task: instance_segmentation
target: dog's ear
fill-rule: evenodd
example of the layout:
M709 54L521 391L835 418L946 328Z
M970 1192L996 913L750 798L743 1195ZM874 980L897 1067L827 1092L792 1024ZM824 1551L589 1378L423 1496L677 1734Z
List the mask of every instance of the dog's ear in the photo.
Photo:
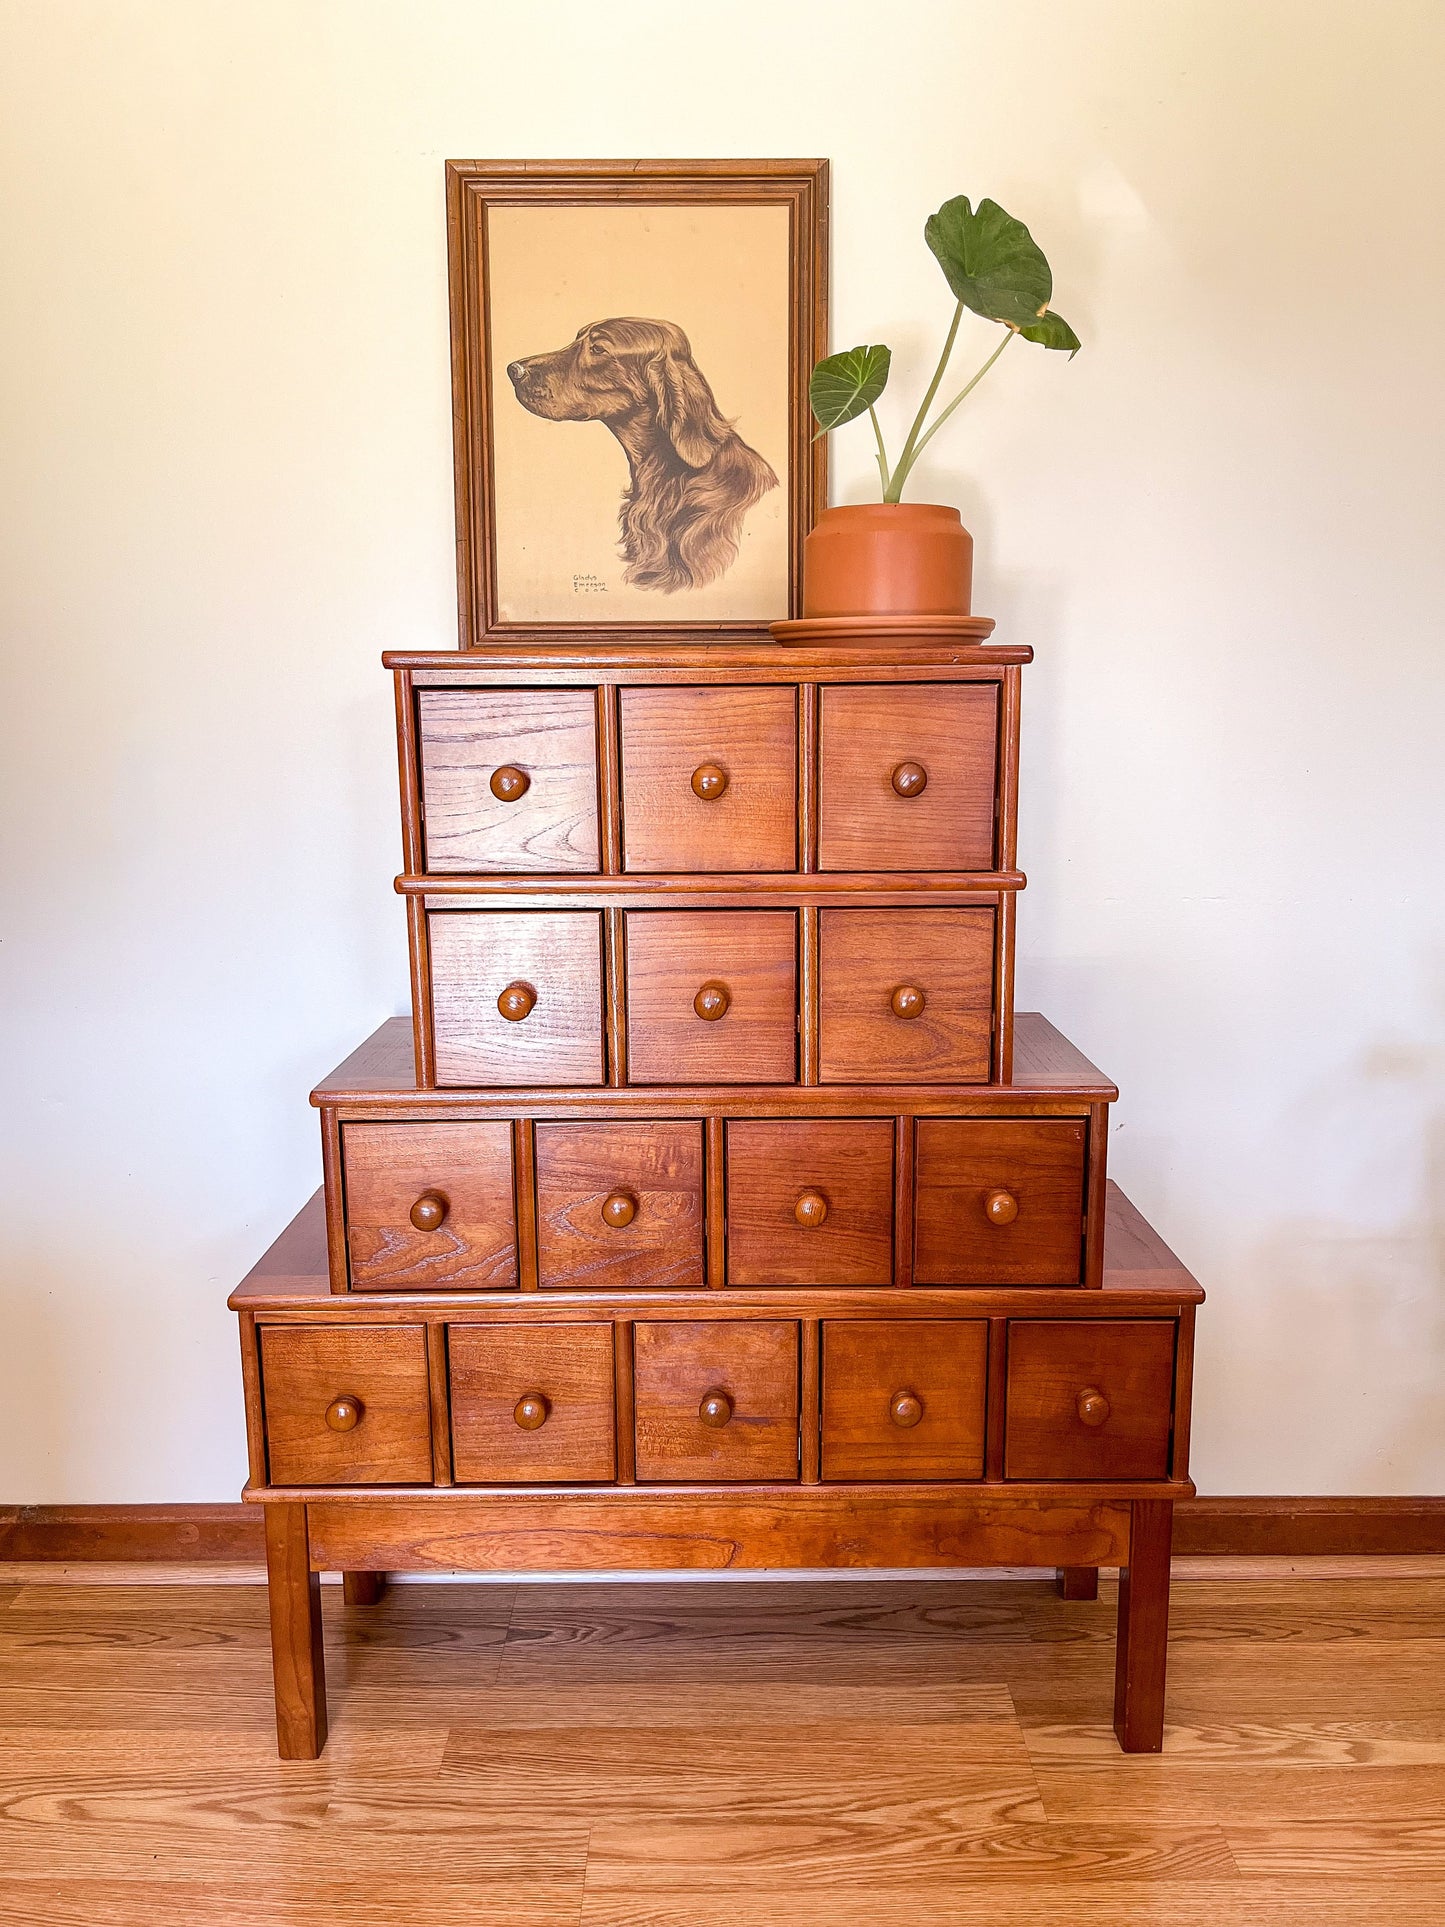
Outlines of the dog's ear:
M693 469L705 468L730 432L728 424L718 411L711 389L688 353L662 351L646 363L646 377L657 406L658 420L681 461Z

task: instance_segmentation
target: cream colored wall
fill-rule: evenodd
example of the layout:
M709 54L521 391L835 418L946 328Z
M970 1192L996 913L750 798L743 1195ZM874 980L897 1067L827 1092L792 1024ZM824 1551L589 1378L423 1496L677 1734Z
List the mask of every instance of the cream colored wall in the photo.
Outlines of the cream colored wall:
M448 645L454 612L442 168L445 156L825 154L834 161L835 342L885 338L915 383L948 305L919 227L947 194L992 194L1032 223L1055 264L1059 305L1088 344L1076 363L1015 347L916 478L915 497L958 501L979 542L977 605L1038 652L1026 691L1020 984L1121 1081L1113 1168L1209 1286L1199 1354L1196 1476L1211 1491L1445 1491L1445 1087L1440 646L1445 257L1438 99L1445 19L1438 5L1111 0L564 5L402 0L8 0L0 9L0 357L4 386L3 1022L6 1293L0 1357L0 1501L226 1499L244 1477L238 1370L225 1292L319 1179L309 1082L407 997L389 701L380 648ZM836 497L868 493L869 451L857 430L837 444Z

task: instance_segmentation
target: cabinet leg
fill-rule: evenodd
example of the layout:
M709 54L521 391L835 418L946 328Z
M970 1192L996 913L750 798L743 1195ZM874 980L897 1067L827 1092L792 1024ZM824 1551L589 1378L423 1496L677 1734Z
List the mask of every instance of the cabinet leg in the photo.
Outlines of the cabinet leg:
M387 1580L385 1572L358 1571L343 1573L343 1596L347 1606L371 1606L377 1604L385 1593Z
M1127 1753L1160 1752L1163 1742L1173 1505L1169 1501L1137 1500L1132 1503L1129 1562L1119 1578L1114 1727L1122 1750Z
M1094 1568L1063 1567L1056 1569L1055 1580L1057 1593L1067 1601L1092 1601L1098 1598L1098 1570Z
M316 1759L326 1742L327 1722L319 1576L310 1569L306 1508L302 1503L274 1503L264 1506L275 1703L279 1755L284 1759Z

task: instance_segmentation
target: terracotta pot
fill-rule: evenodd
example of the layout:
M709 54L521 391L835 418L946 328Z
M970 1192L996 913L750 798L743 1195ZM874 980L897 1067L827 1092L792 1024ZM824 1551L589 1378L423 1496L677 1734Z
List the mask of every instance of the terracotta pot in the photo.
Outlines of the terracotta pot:
M970 613L973 541L955 508L923 504L865 504L824 509L804 545L803 618L846 616L966 616Z

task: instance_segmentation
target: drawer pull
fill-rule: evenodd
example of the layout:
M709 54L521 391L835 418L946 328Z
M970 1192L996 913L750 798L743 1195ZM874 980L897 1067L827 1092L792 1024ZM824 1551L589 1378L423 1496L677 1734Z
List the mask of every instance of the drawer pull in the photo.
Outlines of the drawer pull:
M412 1225L418 1230L424 1232L434 1232L440 1229L445 1221L449 1210L448 1200L442 1195L432 1190L420 1195L410 1209L409 1215Z
M926 769L920 764L906 760L894 768L891 775L891 786L900 797L907 798L920 794L927 787L928 777Z
M715 1389L704 1395L699 1408L699 1419L702 1424L714 1429L721 1429L729 1423L734 1409L732 1398L723 1390Z
M903 1020L915 1019L922 1014L926 1001L925 993L918 987L910 985L900 985L892 991L889 1001L893 1014Z
M924 1414L923 1401L911 1391L902 1390L894 1394L890 1404L890 1416L894 1424L904 1429L912 1428L920 1422Z
M694 1009L698 1017L706 1021L716 1021L725 1015L730 1006L730 994L725 985L715 981L708 981L700 987L693 1001Z
M716 800L725 794L729 786L729 777L726 771L717 765L709 763L700 766L692 773L691 787L695 795L704 802Z
M497 1008L504 1019L513 1022L520 1022L528 1016L536 1004L536 992L529 984L518 981L507 986L500 994L497 1000Z
M794 1207L794 1217L798 1224L806 1228L815 1228L823 1224L828 1214L828 1201L820 1191L810 1189L801 1193Z
M998 1226L1005 1226L1014 1222L1018 1216L1019 1206L1016 1197L1005 1189L998 1189L988 1194L984 1202L985 1213L991 1223Z
M1081 1422L1088 1427L1097 1428L1103 1425L1110 1416L1111 1408L1108 1398L1096 1387L1087 1387L1079 1393L1076 1403L1077 1414Z
M542 1393L529 1393L520 1399L514 1409L514 1422L524 1430L533 1431L544 1425L550 1413L550 1403Z
M348 1432L355 1429L363 1416L364 1408L361 1401L353 1395L343 1394L334 1400L325 1410L325 1421L329 1428L338 1432Z
M530 777L516 766L504 765L497 768L490 777L489 786L492 793L498 800L508 803L519 800L530 788Z
M630 1224L636 1215L637 1201L632 1194L624 1190L618 1190L607 1197L601 1206L601 1214L605 1223L614 1228L621 1228Z

